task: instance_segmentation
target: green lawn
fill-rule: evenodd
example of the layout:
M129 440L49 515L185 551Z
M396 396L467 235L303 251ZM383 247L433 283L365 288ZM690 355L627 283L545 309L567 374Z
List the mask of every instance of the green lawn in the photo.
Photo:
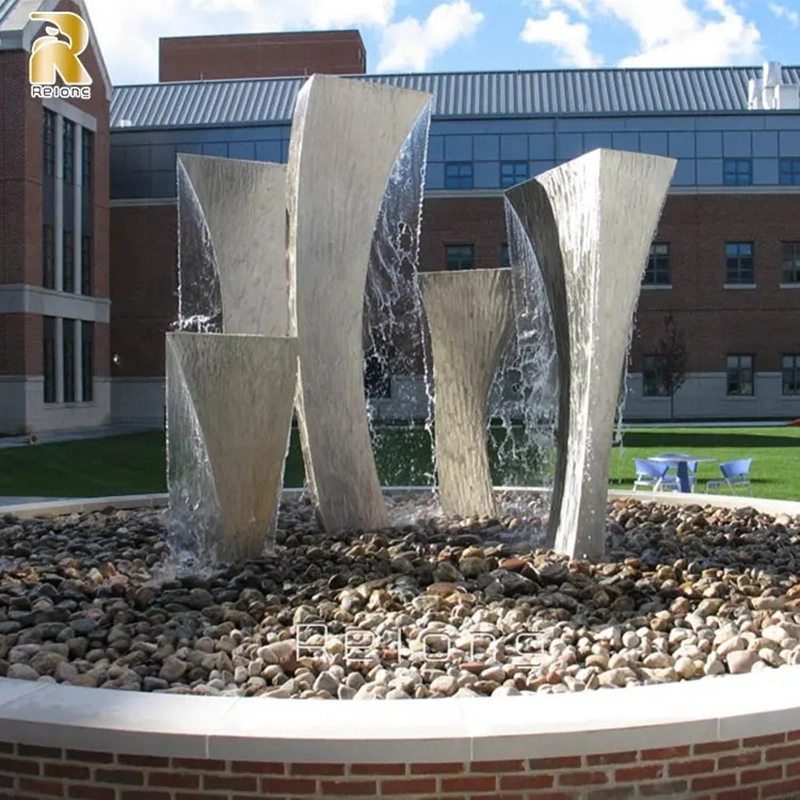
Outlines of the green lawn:
M163 433L155 432L108 438L41 445L34 447L0 449L0 496L25 496L83 497L165 492L165 449ZM626 432L622 448L614 447L611 463L612 487L630 488L634 479L633 458L650 456L660 452L684 452L715 457L721 461L741 457L753 457L753 493L757 496L800 500L800 477L795 450L800 446L800 428L743 428L712 429L632 429ZM384 485L416 485L428 483L432 463L430 440L426 432L419 429L388 428L376 433L375 449L379 472ZM518 448L516 458L498 457L497 453L504 450L502 433L494 431L490 442L495 482L518 485L536 481L535 450ZM295 431L288 456L285 482L287 486L302 486L304 480L302 458ZM720 475L716 463L699 465L698 480L701 491L705 488L705 481Z
M632 429L625 433L622 448L614 447L611 464L612 487L630 489L635 475L633 458L653 456L661 452L684 452L694 455L713 456L719 461L698 465L698 490L704 493L707 480L720 477L718 462L740 458L752 458L751 475L753 496L793 500L800 500L800 427L793 427L743 428Z

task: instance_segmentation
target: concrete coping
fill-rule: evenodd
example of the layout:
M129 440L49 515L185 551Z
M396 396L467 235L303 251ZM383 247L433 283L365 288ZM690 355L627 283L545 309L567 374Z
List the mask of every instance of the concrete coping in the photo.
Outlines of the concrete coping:
M337 701L336 714L326 701L307 699L218 698L91 689L41 682L0 679L0 731L18 743L44 746L175 757L321 763L461 762L602 753L737 739L796 729L800 713L800 670L789 666L746 675L709 677L694 681L619 690L599 690L574 694L464 699L458 698L393 701ZM113 505L119 508L152 508L165 504L165 494L38 504L0 509L27 517L99 510ZM751 507L769 514L800 515L800 503L727 497L637 493L641 500L681 504L706 503L731 507ZM632 493L614 493L610 496L628 497Z

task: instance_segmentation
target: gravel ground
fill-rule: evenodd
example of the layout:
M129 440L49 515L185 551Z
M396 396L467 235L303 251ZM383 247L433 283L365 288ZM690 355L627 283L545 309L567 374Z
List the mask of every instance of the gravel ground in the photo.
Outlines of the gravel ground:
M282 504L275 551L257 561L203 572L177 569L172 563L162 512L116 511L31 520L0 518L0 676L123 690L233 696L405 699L450 696L498 696L579 691L678 681L782 667L800 663L800 519L767 516L748 509L678 508L626 500L609 503L607 560L600 564L572 561L534 546L539 534L528 523L540 510L534 497L520 515L488 520L445 520L421 511L414 520L395 508L393 530L326 535L317 525L312 505L302 499Z

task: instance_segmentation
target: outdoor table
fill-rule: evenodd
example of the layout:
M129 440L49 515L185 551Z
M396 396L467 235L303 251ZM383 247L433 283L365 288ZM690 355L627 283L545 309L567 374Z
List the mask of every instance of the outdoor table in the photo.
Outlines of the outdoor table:
M668 462L677 464L677 476L679 480L681 492L686 493L691 493L691 486L689 478L688 462L713 462L718 460L716 457L691 455L683 453L663 453L649 458L650 461L661 463Z

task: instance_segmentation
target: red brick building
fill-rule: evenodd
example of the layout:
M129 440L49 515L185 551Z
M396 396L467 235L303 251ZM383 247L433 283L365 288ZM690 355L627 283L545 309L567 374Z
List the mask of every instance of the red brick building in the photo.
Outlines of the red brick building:
M360 33L354 30L327 32L299 32L162 38L160 42L159 63L159 81L164 82L248 78L288 77L318 73L336 75L353 75L366 73L366 52Z
M106 425L111 419L110 383L109 182L109 116L112 89L93 31L81 60L93 79L89 99L34 98L29 80L30 49L42 23L29 23L28 13L37 8L29 3L4 3L0 17L0 273L0 433L10 433ZM86 13L82 0L39 4L48 10Z
M633 340L626 412L628 420L669 417L671 403L655 379L665 315L671 312L688 346L687 381L674 397L674 415L686 419L800 417L800 110L791 107L792 87L800 86L800 68L779 70L790 105L765 109L748 105L748 82L762 75L759 68L612 70L366 76L362 42L354 32L162 40L160 85L117 87L112 97L110 162L101 160L104 117L98 107L92 294L77 298L107 310L110 286L111 315L94 321L94 387L104 386L110 369L110 412L113 420L161 424L164 399L164 333L177 319L176 156L182 152L276 162L286 161L294 99L305 78L273 76L311 72L347 73L434 94L428 151L420 269L499 267L509 263L503 189L600 146L676 157L678 166L645 275ZM0 431L92 425L100 415L97 401L66 403L58 392L52 410L44 401L44 316L85 320L78 315L33 314L21 300L11 306L9 285L24 282L30 295L73 294L42 287L41 154L41 126L25 137L3 115L2 152L22 147L25 157L1 161L2 211L7 221L0 254L0 399ZM0 51L4 70L16 62L16 84L2 80L2 103L34 108L25 79L26 49ZM395 375L385 406L419 394L419 375ZM16 381L24 385L28 412L10 414L5 400ZM28 188L28 210L22 215L11 194L15 177ZM103 202L110 206L108 258L103 250ZM89 69L103 69L93 44ZM100 102L97 78L91 104ZM21 220L9 235L9 220Z

